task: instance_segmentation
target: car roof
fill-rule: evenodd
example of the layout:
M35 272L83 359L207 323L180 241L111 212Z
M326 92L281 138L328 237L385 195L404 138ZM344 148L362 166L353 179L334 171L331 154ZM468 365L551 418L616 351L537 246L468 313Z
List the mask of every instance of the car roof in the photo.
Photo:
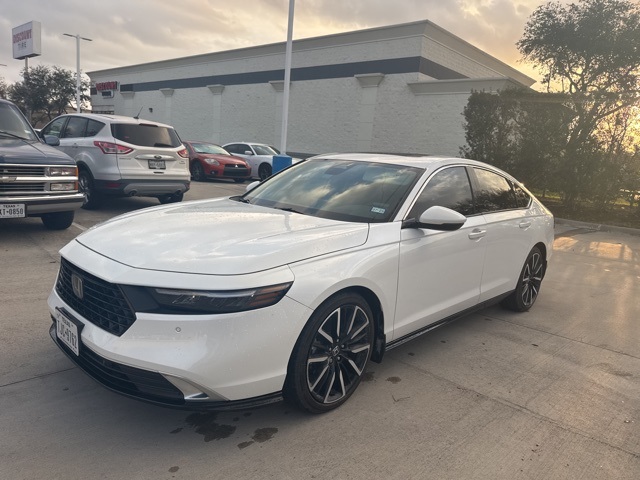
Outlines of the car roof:
M451 165L467 165L488 168L501 173L514 180L512 176L505 172L491 165L479 161L457 157L443 156L437 156L414 154L389 154L367 153L333 153L314 156L306 160L321 159L331 159L353 161L370 162L387 163L404 166L421 168L432 171L442 166Z
M171 128L174 128L170 125L146 119L112 114L90 113L70 113L63 116L76 117L82 117L92 119L106 123L117 123L140 124L149 124Z

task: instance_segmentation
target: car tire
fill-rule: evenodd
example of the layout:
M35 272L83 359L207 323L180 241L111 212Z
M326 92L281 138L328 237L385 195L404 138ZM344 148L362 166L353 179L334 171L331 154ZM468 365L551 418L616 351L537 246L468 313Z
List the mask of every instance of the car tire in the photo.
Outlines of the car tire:
M90 172L84 168L79 171L78 177L79 191L85 194L85 199L82 208L89 210L95 209L99 207L101 203L101 197L95 190L95 186L93 178Z
M245 182L245 179L243 178L238 178L234 179L235 184L236 183L239 183L240 184Z
M538 247L534 247L529 254L518 278L518 282L515 290L506 298L500 303L506 308L518 312L524 312L530 309L537 299L541 285L545 272L545 264L543 255L541 251Z
M191 176L194 181L204 181L205 179L205 174L204 169L200 162L196 160L191 164L191 168L190 170Z
M345 292L332 297L316 309L299 337L290 360L284 391L285 398L310 413L323 413L339 407L350 397L359 385L367 363L371 355L374 336L374 319L370 306L359 294Z
M176 193L174 194L170 194L162 195L157 197L161 204L177 203L182 201L184 197L184 193Z
M258 173L260 180L262 181L269 177L272 173L272 166L266 163L264 163L259 166Z
M54 230L63 230L68 228L73 223L74 217L74 211L66 211L62 212L55 212L43 214L41 217L41 221L47 229Z

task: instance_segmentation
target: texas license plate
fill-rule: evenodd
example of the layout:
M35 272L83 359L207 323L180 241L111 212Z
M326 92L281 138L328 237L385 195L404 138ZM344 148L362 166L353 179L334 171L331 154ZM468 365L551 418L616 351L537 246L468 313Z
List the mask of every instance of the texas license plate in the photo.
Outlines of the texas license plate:
M0 218L22 218L26 216L26 211L25 204L0 204Z
M56 309L55 313L56 325L56 334L58 339L72 351L75 355L79 356L80 350L80 330L78 327L77 323L65 315L60 309Z
M165 160L148 160L148 165L150 169L166 169Z

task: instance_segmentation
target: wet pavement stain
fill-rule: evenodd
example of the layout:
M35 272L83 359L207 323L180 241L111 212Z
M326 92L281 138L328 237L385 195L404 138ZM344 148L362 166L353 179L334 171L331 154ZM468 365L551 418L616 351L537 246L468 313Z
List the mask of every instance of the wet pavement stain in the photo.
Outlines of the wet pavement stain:
M385 380L394 384L400 383L399 382L402 380L400 379L402 378L393 376L394 377L389 377Z
M182 431L184 429L181 427L175 429L168 433L172 434L176 434Z
M375 380L375 372L365 372L362 377L361 381L364 382L371 382Z
M174 466L169 469L169 472L174 473L178 471L179 469L179 467L178 466Z
M214 421L217 419L217 413L193 413L186 418L186 422L191 426L195 428L196 433L203 435L205 442L227 438L235 432L237 428L236 426L219 424Z
M411 352L409 352L408 355L411 356L415 356L415 353Z
M272 427L266 427L268 428L257 429L252 437L253 440L259 443L262 443L272 439L274 435L278 432L278 428Z
M248 442L243 442L237 445L239 449L243 449L253 444L255 442L253 441L246 441Z

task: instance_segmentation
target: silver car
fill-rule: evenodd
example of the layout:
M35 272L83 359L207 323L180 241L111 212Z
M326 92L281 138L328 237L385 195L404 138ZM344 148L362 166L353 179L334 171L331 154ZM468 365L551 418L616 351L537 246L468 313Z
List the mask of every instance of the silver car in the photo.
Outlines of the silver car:
M86 198L83 208L98 208L105 198L117 196L138 196L157 197L161 203L179 202L190 187L190 178L188 152L173 127L152 121L130 117L100 114L70 114L57 117L41 130L41 136L50 135L58 137L60 141L58 148L76 160L79 172L78 177L80 188Z

